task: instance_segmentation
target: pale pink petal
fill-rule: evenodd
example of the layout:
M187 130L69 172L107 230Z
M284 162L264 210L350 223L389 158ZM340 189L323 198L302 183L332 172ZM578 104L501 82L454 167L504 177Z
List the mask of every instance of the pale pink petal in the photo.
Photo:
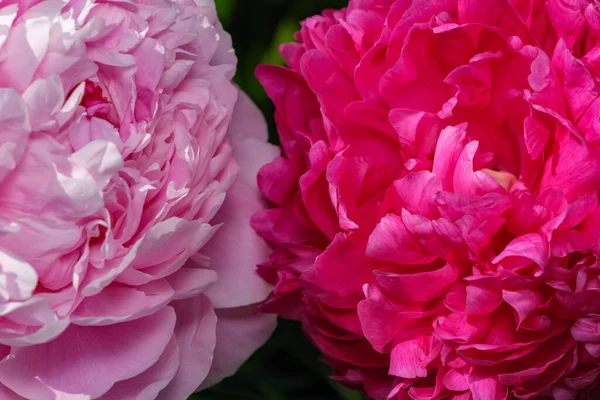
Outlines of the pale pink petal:
M13 350L10 356L0 362L0 382L25 397L43 400L50 399L47 386L67 393L80 394L87 394L94 398L106 393L115 383L141 374L157 361L170 341L175 324L175 313L172 308L167 307L151 316L125 323L100 327L82 327L72 326L56 339L47 343Z
M175 328L175 335L177 346L179 350L179 367L175 375L168 385L161 391L157 399L164 400L184 400L197 389L207 376L212 365L216 343L219 339L217 329L217 317L210 301L206 296L201 295L189 299L176 301L172 303L177 315L177 322Z
M214 353L213 362L209 373L199 389L203 389L217 383L227 377L234 375L240 366L260 347L266 342L273 332L276 326L276 316L271 314L256 315L257 309L251 305L243 308L225 309L216 309L218 318L217 327L217 343Z
M254 232L250 225L250 216L262 208L261 200L256 192L249 187L241 183L236 183L228 193L222 209L213 220L214 224L223 223L210 242L202 250L202 254L209 257L211 264L210 268L216 271L218 275L217 281L206 290L206 294L217 308L228 307L237 307L259 302L265 299L271 291L271 286L256 274L255 266L267 260L269 251L267 244Z
M167 304L174 298L175 290L164 280L157 280L137 287L113 286L107 287L97 295L85 298L71 315L72 322L78 325L107 325L139 318L153 313Z
M130 379L118 382L106 393L100 399L123 400L128 400L132 399L141 400L151 400L156 399L160 391L168 385L175 375L179 367L180 352L175 337L172 337L171 340L164 350L157 362L144 372Z
M257 190L256 178L259 170L262 166L271 162L280 154L280 150L275 146L267 143L268 134L268 130L266 122L262 114L258 108L246 94L242 91L238 89L238 99L233 113L232 120L228 133L228 137L232 145L234 158L240 167L240 173L238 181L247 186L253 190Z
M31 296L37 285L38 279L37 273L32 266L9 252L0 250L0 297L5 301L25 300Z
M2 396L2 399L9 400L25 400L25 398L21 396L20 396L6 387L2 385L0 385L0 396ZM79 399L82 400L89 400L89 398L87 399ZM69 399L64 399L67 400L71 400Z
M22 95L28 109L30 117L29 122L34 132L48 127L43 125L51 116L59 111L64 101L64 90L60 78L56 75L45 79L40 79L33 82L25 91Z

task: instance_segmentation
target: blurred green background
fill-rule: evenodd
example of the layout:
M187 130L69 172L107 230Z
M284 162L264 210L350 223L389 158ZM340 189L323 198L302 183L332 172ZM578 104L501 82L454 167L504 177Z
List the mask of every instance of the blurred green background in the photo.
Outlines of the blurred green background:
M240 369L237 374L208 390L193 396L189 400L363 400L359 393L345 389L329 378L331 370L319 361L319 354L303 336L298 323L280 320L278 328L268 343L250 358ZM299 29L299 22L328 8L341 8L347 5L347 0L216 0L220 19L227 31L232 35L234 47L239 61L235 82L253 99L263 112L269 124L271 142L278 143L273 117L274 108L254 75L254 68L260 64L283 64L278 48L280 44L292 41L294 33Z

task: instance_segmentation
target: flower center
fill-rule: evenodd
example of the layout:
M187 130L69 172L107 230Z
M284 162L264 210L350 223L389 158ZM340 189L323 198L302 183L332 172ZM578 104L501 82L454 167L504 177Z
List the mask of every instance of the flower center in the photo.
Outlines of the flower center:
M510 191L512 187L515 183L517 181L517 177L513 174L503 171L497 171L485 168L484 167L481 171L492 177L494 179L504 188L508 191Z
M81 105L86 108L86 112L89 118L95 117L103 119L108 119L108 117L110 110L111 101L104 96L102 88L96 83L90 81L86 81L85 92L81 102Z

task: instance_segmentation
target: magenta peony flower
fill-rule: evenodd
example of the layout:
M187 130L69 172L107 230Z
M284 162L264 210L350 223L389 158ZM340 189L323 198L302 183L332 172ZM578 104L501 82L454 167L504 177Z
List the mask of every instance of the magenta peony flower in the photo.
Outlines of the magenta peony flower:
M4 400L103 399L184 399L201 385L207 386L231 374L273 332L273 316L253 316L256 304L267 296L271 287L254 274L253 264L266 260L269 249L248 226L250 215L263 207L253 175L261 164L274 159L276 149L266 144L266 125L248 97L239 94L231 82L236 62L230 39L219 24L212 0L105 0L3 0L0 5L0 316L0 398Z
M277 287L263 310L302 321L305 331L335 370L335 378L351 387L364 389L373 399L431 399L478 400L550 398L559 399L600 398L594 387L600 372L600 101L600 7L592 0L351 0L347 8L306 19L295 43L282 46L282 54L290 69L262 65L256 72L274 103L284 155L261 169L258 186L275 207L253 216L253 227L275 247L269 262L260 266L260 274Z

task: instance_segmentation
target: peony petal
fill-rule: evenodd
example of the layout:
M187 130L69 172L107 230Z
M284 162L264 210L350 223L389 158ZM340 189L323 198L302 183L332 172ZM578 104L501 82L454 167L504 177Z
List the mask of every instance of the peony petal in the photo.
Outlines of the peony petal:
M189 221L179 218L170 218L152 227L141 240L136 243L120 264L110 271L92 271L88 273L84 282L83 294L90 296L96 294L118 276L120 281L124 283L141 284L167 276L179 269L193 252L198 249L211 238L216 228L208 224L204 224L200 221Z
M501 295L493 290L473 285L469 285L466 289L466 302L465 313L471 315L491 314L501 304L503 299Z
M182 300L172 303L177 315L177 323L175 327L175 336L179 352L179 367L175 375L168 385L160 393L157 399L162 400L184 400L196 390L207 376L211 367L217 339L216 335L217 317L210 301L206 296L201 295L190 299Z
M407 229L401 217L394 214L389 214L383 217L374 230L368 241L366 253L368 256L377 259L402 264L426 264L435 260L437 256L427 253L426 249L415 239Z
M427 376L427 363L436 357L429 354L433 351L435 340L432 336L420 336L414 339L399 343L392 348L389 374L408 379Z
M176 341L173 336L171 340L158 360L155 364L141 374L128 380L118 382L106 393L101 397L113 400L128 400L132 399L141 400L151 400L156 399L159 393L174 377L179 367L179 349Z
M443 189L447 191L452 191L454 184L454 172L456 164L465 144L467 124L463 124L455 127L448 127L442 130L438 139L432 171L442 182Z
M474 157L479 145L475 140L466 145L458 158L454 175L453 185L455 193L466 196L481 196L489 192L499 192L501 187L495 179L482 171L474 171Z
M232 117L232 122L229 127L228 136L233 148L233 155L240 168L239 182L253 190L257 190L256 176L262 166L271 162L279 155L280 151L276 146L267 143L268 131L266 122L261 112L248 96L242 91L238 89L238 99Z
M347 105L355 100L359 100L359 97L353 85L348 82L349 78L326 54L315 49L305 52L300 62L301 71L308 84L320 100L323 108L323 114L329 118L332 122L342 124L344 123L344 110Z
M327 190L326 169L331 156L328 148L325 142L319 140L311 149L309 154L311 167L300 179L299 184L302 195L302 199L306 207L308 213L319 228L327 237L332 238L336 235L339 230L339 224L338 219Z
M403 178L394 182L393 187L398 197L402 202L404 207L413 214L418 214L434 218L437 216L433 201L436 195L442 190L442 186L438 177L428 171L421 171L410 173Z
M23 397L18 395L17 394L6 387L2 385L0 385L0 395L2 399L9 400L27 400ZM77 400L90 400L89 396L86 398L74 399ZM67 399L63 399L65 400L72 400L68 398ZM62 400L62 399L58 398L60 399L55 399L58 400Z
M507 400L507 388L498 381L497 378L479 376L472 374L469 377L468 381L473 400Z
M158 280L136 287L128 287L110 286L106 288L97 295L85 298L71 315L72 322L78 325L93 326L109 325L139 318L152 314L170 302L175 293L172 287L164 280Z
M494 26L511 31L526 43L535 43L535 40L509 0L491 0L485 3L475 0L459 0L458 4L459 20L463 23L479 23L487 25Z
M25 91L22 96L25 102L29 112L31 126L34 131L44 127L44 123L51 119L51 116L59 111L64 102L64 90L59 77L55 75L45 79L40 79L33 82Z
M346 308L355 306L363 297L363 285L374 280L373 270L382 265L377 262L364 256L364 239L356 234L347 234L339 233L327 249L314 261L314 265L302 274L301 279L305 286L305 291L317 295L324 303L334 307ZM352 268L353 274L347 274L343 272Z
M401 144L409 146L413 154L419 158L430 156L434 152L439 133L441 129L439 120L435 114L407 109L392 109L389 114L389 120L397 133Z
M38 277L36 272L32 266L16 256L4 250L0 250L0 296L5 301L27 300L33 293L38 283Z
M277 111L282 117L278 119L277 124L280 131L287 132L288 137L282 143L283 150L292 158L294 154L291 148L292 144L286 141L294 142L296 132L311 133L309 122L319 117L319 105L314 94L300 74L280 67L272 66L258 66L255 72L258 79L262 84L275 105Z
M541 123L537 120L531 117L527 117L524 121L524 137L527 150L533 159L537 159L542 153L551 135L550 131Z
M192 259L190 259L186 265L174 273L165 278L169 285L174 291L173 299L178 300L193 297L201 293L210 285L217 281L219 277L215 271L209 269L199 268L193 265Z
M251 215L263 208L258 194L240 182L234 185L228 193L222 208L211 222L215 224L223 224L206 246L202 248L202 254L211 258L211 267L218 275L218 280L204 291L216 308L229 307L237 307L259 302L265 299L271 291L271 286L256 274L255 266L267 260L269 251L267 244L255 234L249 223Z
M116 172L122 168L123 164L123 160L121 155L114 144L109 142L95 140L80 149L71 156L71 160L75 163L80 165L86 169L95 179L99 187L104 188L108 183Z
M438 297L447 291L448 287L452 285L459 276L459 269L454 265L447 263L441 268L425 272L419 272L412 274L400 274L388 272L375 271L375 275L378 282L384 289L400 301L411 302L419 302L430 301Z
M457 391L465 391L469 389L468 381L466 376L453 369L451 369L444 377L444 386L450 390Z
M572 327L571 332L573 338L579 342L588 343L600 343L600 319L597 315L593 317L585 318L578 319Z
M200 387L200 390L213 385L225 378L234 375L240 366L261 346L266 342L273 332L276 326L276 316L267 314L257 315L255 307L249 306L241 308L217 310L218 321L217 326L217 335L218 339L210 372Z
M291 162L283 157L279 157L270 163L263 166L258 174L258 186L263 196L275 204L282 205L294 195L296 190L296 186L298 182L299 176Z
M29 126L26 105L24 101L18 93L12 89L3 87L0 91L0 121L3 125L3 131L0 137L0 181L12 170L15 168L23 156L26 148L29 136Z
M584 5L590 4L585 0L547 0L548 14L552 22L552 23L560 37L572 36L576 37L580 35L585 28Z
M528 259L542 267L547 264L549 255L548 252L548 242L539 234L532 233L530 234L523 235L511 241L497 257L493 261L493 263L499 263L509 257L520 257Z
M77 394L87 394L94 398L98 397L107 392L116 382L131 378L142 373L157 361L170 341L175 323L175 314L172 308L166 307L151 316L126 323L99 327L84 327L72 326L56 339L47 343L13 350L11 357L6 358L0 362L0 382L24 397L42 400L52 399L46 386L68 393ZM102 362L90 362L90 360L102 360Z
M537 291L531 290L520 290L514 291L502 290L502 299L513 307L518 316L518 326L533 312L544 303L542 294Z
M2 344L8 346L28 346L47 342L53 339L62 333L69 325L69 318L60 318L52 308L50 303L40 296L35 296L24 301L14 302L0 303L0 314L11 322L0 331L0 339ZM25 325L15 332L13 323ZM70 306L69 301L66 306Z
M508 196L498 193L487 193L483 196L469 197L447 192L438 192L434 198L434 202L439 209L442 215L452 221L458 220L464 216L470 216L482 220L501 215L512 206L511 202Z
M0 9L0 48L1 50L8 36L10 26L11 26L14 20L17 16L18 10L18 4L10 4Z

